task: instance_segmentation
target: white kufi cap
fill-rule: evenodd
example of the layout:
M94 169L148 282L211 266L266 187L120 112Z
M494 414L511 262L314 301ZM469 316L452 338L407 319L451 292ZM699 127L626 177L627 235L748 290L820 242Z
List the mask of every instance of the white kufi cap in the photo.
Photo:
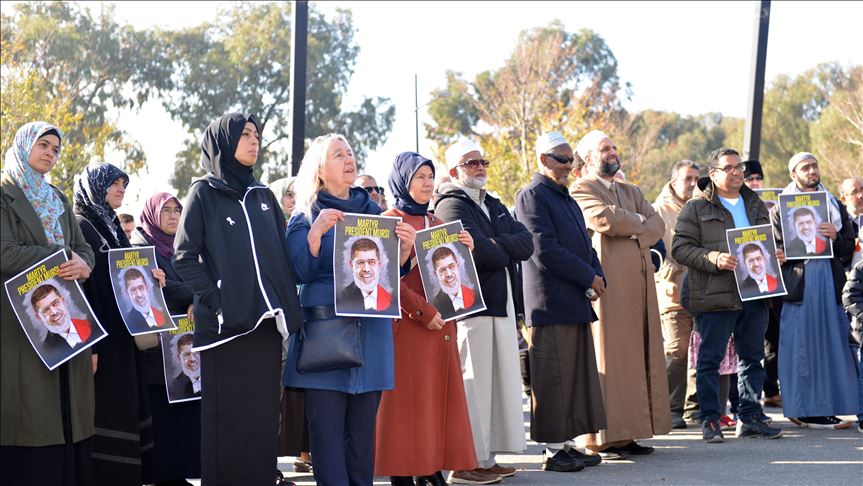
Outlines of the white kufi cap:
M590 151L595 150L600 141L605 138L609 138L607 134L599 130L592 130L583 137L581 138L576 147L577 154L585 161L587 156Z
M797 165L806 160L811 159L817 161L816 157L812 154L808 152L801 152L796 154L789 160L788 167L789 173L793 172Z
M561 133L554 131L553 132L543 133L537 140L535 149L538 158L542 154L549 152L551 149L568 143Z
M445 158L448 170L449 169L455 168L458 164L461 157L470 152L477 151L482 155L483 151L479 144L470 139L461 139L447 149L445 153Z

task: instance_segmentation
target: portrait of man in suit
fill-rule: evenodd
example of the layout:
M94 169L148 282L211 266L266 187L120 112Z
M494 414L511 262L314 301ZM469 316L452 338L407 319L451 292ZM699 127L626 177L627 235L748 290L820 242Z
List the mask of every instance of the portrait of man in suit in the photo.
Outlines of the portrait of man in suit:
M818 234L818 226L821 222L819 215L810 207L803 206L796 209L792 215L792 220L794 231L797 236L789 241L786 248L786 254L796 256L805 255L810 256L821 255L828 251L828 243L826 239Z
M90 321L72 318L66 299L57 287L47 282L38 287L31 293L30 304L33 312L40 322L48 331L43 343L46 351L67 351L71 349L76 349L88 341L92 334L92 327Z
M768 263L766 253L764 249L761 245L754 243L746 243L741 250L742 259L745 269L746 276L741 283L741 296L745 299L765 294L771 294L779 291L779 280L768 271Z
M432 303L444 319L450 318L470 310L476 302L474 289L464 284L462 273L463 263L460 256L449 247L444 245L437 248L432 254L431 258L434 274L440 287L440 291L435 296Z
M396 311L391 292L380 284L381 274L384 270L384 259L378 244L370 238L358 238L351 244L349 252L349 265L352 277L352 282L340 291L338 305L340 312L353 313L374 313L392 311Z
M152 286L149 279L135 266L125 271L122 278L124 292L131 306L126 315L127 325L136 332L161 329L169 322L165 312L152 305Z
M195 397L199 397L201 393L201 380L200 359L198 353L192 351L193 343L193 333L187 333L181 335L176 341L176 345L173 350L175 355L178 360L181 367L181 373L177 374L169 383L170 397L175 400Z

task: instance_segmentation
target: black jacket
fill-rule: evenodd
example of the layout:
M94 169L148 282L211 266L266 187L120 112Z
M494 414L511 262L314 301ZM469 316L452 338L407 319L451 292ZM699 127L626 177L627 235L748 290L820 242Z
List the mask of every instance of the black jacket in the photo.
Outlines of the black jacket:
M863 259L855 264L849 273L847 281L843 291L843 304L846 311L851 317L851 336L856 342L858 346L863 342Z
M266 315L284 314L288 331L295 332L301 324L295 279L288 261L289 255L285 234L286 224L279 202L267 187L257 184L250 187L242 195L211 173L193 181L186 199L175 243L174 265L177 272L194 293L195 350L210 348L253 330ZM219 312L224 320L219 322Z
M481 209L465 192L453 184L442 184L436 194L434 215L446 222L461 220L463 226L473 237L475 248L473 254L479 279L483 299L486 305L486 310L472 316L487 316L502 317L506 316L507 296L507 270L508 270L516 314L522 314L524 307L517 289L520 283L517 279L516 263L527 260L533 254L533 243L532 236L525 227L514 219L504 205L497 199L489 195L485 195L485 205L489 213L488 217Z
M830 260L834 286L834 297L837 304L842 305L842 298L841 293L846 281L844 267L851 259L853 255L855 240L854 226L848 215L846 207L840 202L839 207L842 229L837 233L837 237L832 243L834 257ZM805 278L805 260L786 260L782 268L783 277L788 294L782 298L786 301L795 303L803 301ZM778 204L770 211L770 218L774 228L774 234L778 247L785 249L782 237L782 224Z

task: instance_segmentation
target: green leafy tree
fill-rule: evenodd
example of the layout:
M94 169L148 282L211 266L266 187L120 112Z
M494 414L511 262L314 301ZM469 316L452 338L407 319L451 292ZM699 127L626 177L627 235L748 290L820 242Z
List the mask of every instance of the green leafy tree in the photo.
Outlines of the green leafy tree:
M152 87L144 86L139 82L143 77L155 79L167 77L165 68L152 57L154 42L151 36L115 21L112 7L106 8L97 16L71 2L33 2L14 5L13 13L0 15L2 47L0 54L2 58L2 124L0 137L4 154L19 127L27 122L41 120L58 125L64 132L63 153L51 175L51 180L69 195L72 191L73 177L92 160L105 158L106 153L119 153L123 160L110 160L134 174L145 165L145 157L140 145L117 127L109 115L110 109L137 108L153 94Z
M233 5L221 13L219 21L177 31L161 32L161 56L171 71L170 79L160 89L164 95L164 106L171 116L182 123L189 135L183 150L177 154L177 161L171 182L181 195L185 193L191 178L201 174L198 145L202 132L211 121L226 112L239 111L256 113L261 123L263 140L257 176L266 175L269 180L288 175L290 115L291 2L273 3L242 3ZM309 31L305 128L307 140L332 131L344 133L352 143L360 168L366 153L384 142L392 126L395 110L388 97L365 98L355 111L344 111L342 103L360 49L353 39L355 31L349 10L338 10L333 18L327 18L311 7L309 17Z

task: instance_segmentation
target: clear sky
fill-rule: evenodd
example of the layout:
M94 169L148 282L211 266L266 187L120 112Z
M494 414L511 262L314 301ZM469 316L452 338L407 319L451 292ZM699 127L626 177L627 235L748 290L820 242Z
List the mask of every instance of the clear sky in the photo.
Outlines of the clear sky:
M419 105L430 102L429 92L444 85L446 69L460 71L470 80L478 72L499 67L512 51L519 32L558 19L571 31L589 27L604 38L618 60L620 80L632 83L633 99L625 105L629 110L654 109L690 114L717 111L729 116L744 117L750 73L754 30L758 1L708 2L356 2L314 2L315 7L327 14L340 7L352 10L360 52L346 100L349 109L364 96L389 96L396 105L396 120L387 144L367 156L367 170L384 186L395 154L414 149L414 73L419 76ZM863 64L863 2L773 1L768 42L767 81L779 74L795 75L824 61ZM130 186L128 208L137 216L140 205L135 199L146 197L158 190L172 190L167 182L173 167L174 157L186 135L180 124L171 120L158 102L149 102L140 112L118 112L118 123L143 145L148 157L149 173ZM116 17L139 28L153 27L178 28L214 19L218 6L229 2L120 2L116 4ZM422 121L428 121L426 110L420 109L420 152L428 153L430 144L422 138ZM85 2L97 10L102 2Z

